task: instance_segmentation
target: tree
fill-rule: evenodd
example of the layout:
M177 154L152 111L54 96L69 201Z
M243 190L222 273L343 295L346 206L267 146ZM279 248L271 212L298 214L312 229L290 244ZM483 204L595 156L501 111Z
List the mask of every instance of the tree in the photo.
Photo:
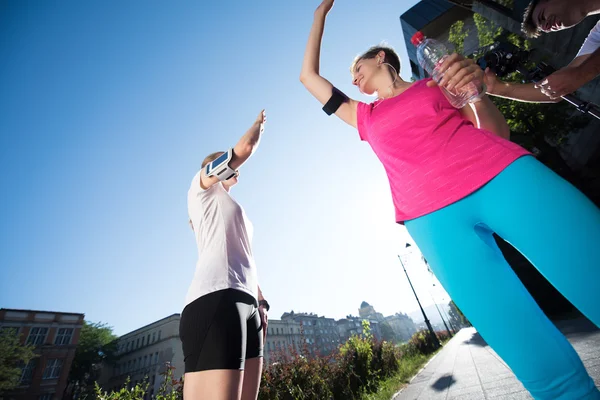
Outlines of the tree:
M102 323L93 323L84 321L74 359L70 370L69 379L70 386L74 392L85 392L92 391L94 383L98 378L100 369L104 363L110 365L115 362L117 350L116 336L112 333L112 328Z
M471 324L461 311L456 305L452 299L449 304L449 315L452 325L460 327L471 326Z
M382 322L380 323L380 327L382 338L382 340L392 342L396 342L397 338L395 333L392 328L388 322Z
M490 97L505 117L510 128L512 141L524 147L536 155L538 159L564 178L585 191L581 178L566 163L560 154L557 146L565 142L570 134L579 130L588 123L588 119L576 112L574 108L565 102L553 104L525 103L497 97ZM478 14L474 14L474 21L476 26L480 48L490 45L502 38L514 45L527 50L531 49L531 43L514 33L505 32L502 28ZM457 49L461 49L466 35L463 21L457 21L451 26L449 40ZM516 72L503 77L503 81L514 82L521 82L522 77ZM468 56L476 59L484 54L476 53ZM530 63L527 67L532 68Z
M9 328L3 328L0 332L0 393L13 389L19 384L23 367L29 363L36 355L34 352L34 346L21 344L20 338L15 329Z

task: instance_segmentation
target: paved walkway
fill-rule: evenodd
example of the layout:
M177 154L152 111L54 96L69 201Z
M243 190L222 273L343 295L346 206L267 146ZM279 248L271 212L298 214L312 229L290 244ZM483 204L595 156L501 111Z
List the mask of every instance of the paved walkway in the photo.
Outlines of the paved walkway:
M430 362L411 382L407 387L397 394L392 400L459 400L505 399L510 400L533 399L528 393L507 366L472 327L460 331ZM600 331L586 320L575 320L556 323L574 346L597 385L600 387Z

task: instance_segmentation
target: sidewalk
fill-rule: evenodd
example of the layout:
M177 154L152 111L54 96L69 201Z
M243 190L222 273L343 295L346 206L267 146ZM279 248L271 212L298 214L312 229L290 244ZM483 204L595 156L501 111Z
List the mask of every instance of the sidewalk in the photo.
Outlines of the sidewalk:
M468 328L460 331L425 367L411 382L408 386L395 396L392 400L450 400L454 399L467 400L497 399L518 400L532 398L507 366L476 332L474 328ZM562 321L556 324L566 335L577 351L596 383L600 388L600 332L586 320Z

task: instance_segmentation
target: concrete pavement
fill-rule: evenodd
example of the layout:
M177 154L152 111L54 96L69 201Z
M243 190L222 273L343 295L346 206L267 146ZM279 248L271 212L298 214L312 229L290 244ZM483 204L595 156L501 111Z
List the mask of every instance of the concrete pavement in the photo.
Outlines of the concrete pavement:
M474 328L468 328L460 331L424 368L411 382L408 386L394 396L393 400L480 400L495 399L518 400L532 398L508 367L484 341ZM600 331L585 319L555 322L556 324L567 337L582 359L588 371L595 381L596 385L600 387Z

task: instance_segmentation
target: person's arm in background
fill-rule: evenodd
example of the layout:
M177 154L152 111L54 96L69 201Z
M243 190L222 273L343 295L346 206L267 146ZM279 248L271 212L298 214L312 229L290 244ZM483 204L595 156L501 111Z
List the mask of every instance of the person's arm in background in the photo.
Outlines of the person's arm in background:
M567 66L553 73L536 85L540 90L552 100L559 101L561 97L574 92L595 78L600 74L600 49L596 49L593 53L582 55L577 57Z

